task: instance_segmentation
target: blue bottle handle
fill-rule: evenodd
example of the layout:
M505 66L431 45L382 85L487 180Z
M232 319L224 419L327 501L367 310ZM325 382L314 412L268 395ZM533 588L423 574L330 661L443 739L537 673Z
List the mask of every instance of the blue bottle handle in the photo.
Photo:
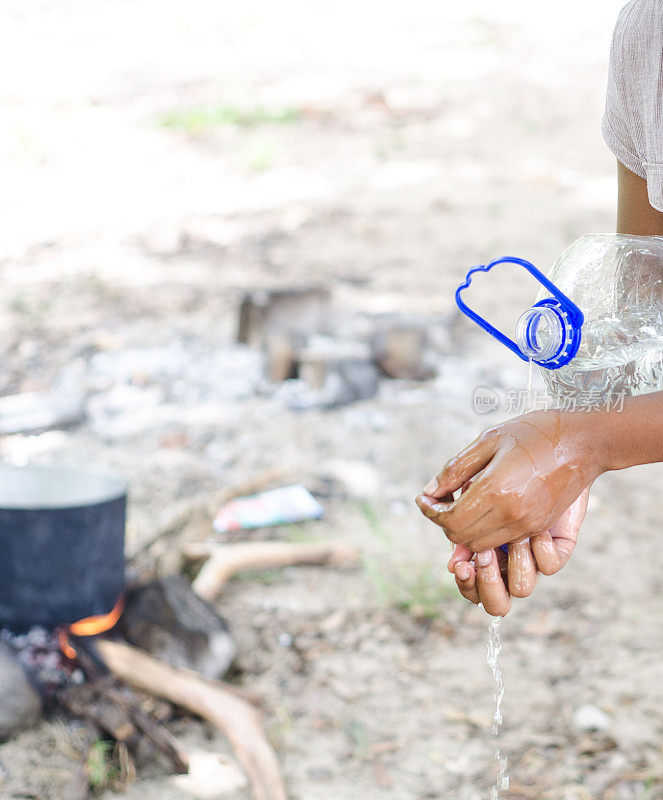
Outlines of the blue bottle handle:
M531 360L522 351L515 342L470 308L462 298L463 291L469 287L473 275L478 272L488 272L495 266L505 263L512 263L522 266L541 284L549 290L552 296L536 303L535 306L550 306L557 314L565 330L566 335L557 352L550 358L543 361L532 360L549 369L557 369L570 361L576 354L580 343L581 329L584 319L582 311L539 270L530 262L524 259L513 257L502 257L487 264L474 267L468 271L465 281L457 288L455 295L456 303L461 311L525 362Z

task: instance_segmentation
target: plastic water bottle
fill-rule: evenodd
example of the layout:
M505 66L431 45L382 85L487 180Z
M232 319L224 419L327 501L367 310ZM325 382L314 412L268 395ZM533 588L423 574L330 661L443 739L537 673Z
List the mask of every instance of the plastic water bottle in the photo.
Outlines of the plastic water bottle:
M508 256L470 270L456 293L456 301L462 311L521 358L538 364L549 393L558 405L586 406L591 404L617 402L619 398L663 389L663 237L591 234L581 237L563 252L546 277L528 261ZM473 278L503 263L517 264L527 270L541 285L535 304L521 314L515 326L514 339L506 336L468 306L463 297Z

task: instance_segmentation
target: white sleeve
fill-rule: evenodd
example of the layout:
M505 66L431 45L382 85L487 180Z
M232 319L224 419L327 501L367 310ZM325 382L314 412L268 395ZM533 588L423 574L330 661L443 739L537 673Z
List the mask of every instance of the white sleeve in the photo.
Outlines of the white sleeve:
M647 160L645 154L640 152L637 143L642 137L638 135L642 122L637 107L637 89L634 85L639 77L631 72L634 66L633 48L638 46L637 32L632 29L631 3L622 10L616 25L611 45L605 110L602 122L602 134L607 145L620 162L637 175L646 179L647 175L645 164Z

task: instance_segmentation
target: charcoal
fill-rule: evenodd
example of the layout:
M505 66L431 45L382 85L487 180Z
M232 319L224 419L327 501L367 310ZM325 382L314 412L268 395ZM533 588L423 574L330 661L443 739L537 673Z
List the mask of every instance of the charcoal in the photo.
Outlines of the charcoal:
M5 641L0 641L0 739L6 739L21 730L34 726L40 718L42 713L42 702L39 695L28 679L16 653L10 644Z
M82 670L66 657L61 650L57 631L49 631L40 626L35 626L25 633L15 634L6 629L0 631L0 644L8 644L25 671L30 681L47 701L51 699L55 691L71 684L81 684L86 680Z

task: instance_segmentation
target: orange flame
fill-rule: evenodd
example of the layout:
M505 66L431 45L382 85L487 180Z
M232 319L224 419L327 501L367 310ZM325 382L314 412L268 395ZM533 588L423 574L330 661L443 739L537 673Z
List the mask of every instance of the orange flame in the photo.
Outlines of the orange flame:
M69 644L68 635L70 633L76 636L92 636L100 634L113 628L119 619L124 609L125 604L125 600L122 595L118 600L113 609L107 615L97 615L82 619L70 625L59 632L59 644L61 649L67 658L74 659L77 654L76 650Z
M68 659L72 660L76 658L77 652L69 643L66 630L63 629L59 631L58 640L60 648L64 654Z

